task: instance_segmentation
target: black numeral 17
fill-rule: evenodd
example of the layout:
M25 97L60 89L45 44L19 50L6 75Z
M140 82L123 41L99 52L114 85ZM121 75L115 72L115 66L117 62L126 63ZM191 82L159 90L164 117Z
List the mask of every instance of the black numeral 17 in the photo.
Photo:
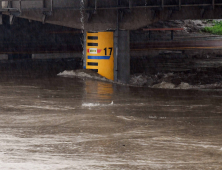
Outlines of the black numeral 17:
M113 48L109 47L111 48L109 48L108 49L110 49L110 54L109 55L113 54L112 53ZM105 48L104 47L105 55L107 55L107 49L107 48Z

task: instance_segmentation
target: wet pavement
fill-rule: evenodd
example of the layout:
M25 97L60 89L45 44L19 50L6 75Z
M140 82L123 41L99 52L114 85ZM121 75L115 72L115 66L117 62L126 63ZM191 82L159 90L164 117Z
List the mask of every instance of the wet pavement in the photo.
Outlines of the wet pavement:
M222 90L171 90L124 86L85 78L70 78L57 76L36 78L32 77L7 76L0 78L0 170L7 170L59 170L114 169L119 169L178 170L222 170Z

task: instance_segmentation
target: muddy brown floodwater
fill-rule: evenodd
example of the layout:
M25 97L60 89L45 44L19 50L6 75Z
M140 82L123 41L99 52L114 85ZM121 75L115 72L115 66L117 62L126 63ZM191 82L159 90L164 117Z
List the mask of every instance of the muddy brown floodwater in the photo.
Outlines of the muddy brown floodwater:
M88 170L95 170L102 169L107 170L130 169L135 170L139 169L143 170L222 170L222 90L176 90L156 89L124 86L85 78L49 77L32 78L30 77L8 76L0 79L0 170Z

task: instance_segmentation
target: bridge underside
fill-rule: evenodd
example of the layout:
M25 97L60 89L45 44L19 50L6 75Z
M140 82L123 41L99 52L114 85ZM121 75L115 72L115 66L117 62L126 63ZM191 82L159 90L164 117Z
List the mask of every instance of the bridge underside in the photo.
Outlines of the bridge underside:
M139 0L80 0L0 0L2 7L0 11L4 14L10 15L10 23L12 24L15 17L25 18L29 20L35 20L43 23L47 23L79 29L83 30L85 32L89 31L98 32L113 31L114 35L113 53L114 57L114 80L117 81L126 83L129 81L130 69L130 45L129 30L136 30L158 21L171 20L198 19L218 19L222 18L222 3L218 0ZM109 46L99 49L98 42L94 43L90 42L88 50L85 45L84 52L85 59L90 60L89 64L99 65L99 63L92 62L90 58L102 58L97 54L97 50L103 50L102 59L107 58L106 49L113 49ZM95 40L99 40L98 36L90 36ZM100 44L106 44L107 38L104 42L100 42ZM89 51L93 51L92 56Z
M83 29L87 31L101 31L121 29L130 30L135 30L157 21L162 20L172 20L195 19L220 19L222 16L222 4L217 0L142 0L138 1L134 0L118 0L114 1L106 0L55 0L8 0L4 1L2 0L2 6L1 13L10 15L10 21L13 22L13 18L16 17L26 18L32 20L40 21L44 23L48 23L70 27L79 29Z

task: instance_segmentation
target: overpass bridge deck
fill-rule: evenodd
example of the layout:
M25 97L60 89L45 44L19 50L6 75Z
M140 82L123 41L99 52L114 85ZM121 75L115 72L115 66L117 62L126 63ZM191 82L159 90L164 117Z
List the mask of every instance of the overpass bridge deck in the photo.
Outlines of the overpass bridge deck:
M222 3L218 0L139 0L80 0L6 0L0 0L2 7L2 14L10 15L10 23L12 24L15 17L21 17L30 20L34 20L42 22L84 30L86 32L90 31L97 32L113 31L114 33L113 40L114 38L114 68L116 77L115 81L119 81L127 82L129 75L130 46L129 35L129 30L137 30L157 21L172 20L197 19L220 19L222 15L222 9L221 11ZM143 45L134 44L135 49L147 48L148 44L141 44ZM183 43L181 47L186 48ZM201 48L206 46L200 44ZM86 47L84 47L84 52L86 53ZM154 46L150 48L157 48ZM199 48L197 45L195 48Z
M0 11L4 12L7 11L14 11L16 10L21 12L23 10L33 10L40 9L44 11L49 11L47 10L53 11L53 9L63 9L78 10L78 11L82 10L86 11L95 10L105 10L109 9L112 10L125 9L146 8L153 8L151 9L157 8L161 9L166 8L173 8L178 7L176 8L180 9L183 7L209 7L213 9L217 6L222 6L222 3L216 0L199 1L195 1L171 0L166 0L146 1L148 0L140 1L138 2L134 0L130 0L120 1L117 3L107 3L110 1L106 0L90 0L92 1L86 0L82 1L80 0L76 1L70 5L69 0L65 0L62 2L58 3L58 0L0 0L1 4L0 5L1 6ZM51 3L45 3L49 1ZM81 1L83 5L82 7L81 5ZM50 4L48 5L45 4Z
M64 1L58 0L0 0L0 12L11 16L10 20L12 25L14 17L19 17L53 24L92 31L98 31L115 30L119 24L119 29L134 30L160 20L193 19L215 19L221 18L222 11L221 13L222 2L218 0L143 0L139 1L133 0L118 0L114 1L108 0L62 0Z

